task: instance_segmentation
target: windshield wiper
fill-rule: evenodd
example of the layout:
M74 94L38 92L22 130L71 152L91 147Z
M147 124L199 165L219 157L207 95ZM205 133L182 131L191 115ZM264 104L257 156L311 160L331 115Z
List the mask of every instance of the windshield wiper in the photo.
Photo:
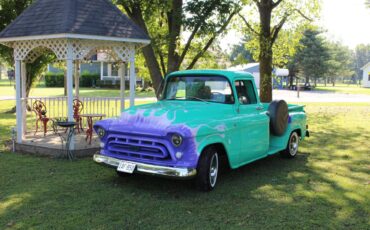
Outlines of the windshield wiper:
M204 102L208 103L208 101L197 97L189 96L185 99L193 99Z
M185 97L181 97L167 98L163 100L172 100L181 99L185 100L189 99L193 99L204 102L209 103L209 101L196 97L190 96L186 97L185 99Z

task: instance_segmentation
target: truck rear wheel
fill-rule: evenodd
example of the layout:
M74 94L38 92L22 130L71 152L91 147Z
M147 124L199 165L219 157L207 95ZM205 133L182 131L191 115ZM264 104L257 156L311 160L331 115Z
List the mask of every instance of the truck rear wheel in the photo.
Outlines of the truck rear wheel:
M204 191L210 191L214 189L216 185L219 169L219 155L214 147L207 147L203 152L200 157L197 168L197 176L195 179L196 186L199 190Z
M293 131L290 136L288 142L286 149L280 152L282 157L289 158L294 158L298 152L299 140L300 139L298 133L295 131Z

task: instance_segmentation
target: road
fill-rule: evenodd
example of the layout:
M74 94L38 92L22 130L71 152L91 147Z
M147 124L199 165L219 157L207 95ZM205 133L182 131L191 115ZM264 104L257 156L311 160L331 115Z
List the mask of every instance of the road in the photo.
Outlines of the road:
M289 90L273 90L273 99L283 99L289 102L296 102L294 103L300 102L304 103L305 102L353 102L351 103L361 102L370 103L370 95L353 94L335 93L331 92L315 91L301 91L299 99L297 96L297 92ZM153 101L157 100L153 97L148 97L144 98L136 98L136 101ZM10 96L0 96L0 100L14 100L14 97Z

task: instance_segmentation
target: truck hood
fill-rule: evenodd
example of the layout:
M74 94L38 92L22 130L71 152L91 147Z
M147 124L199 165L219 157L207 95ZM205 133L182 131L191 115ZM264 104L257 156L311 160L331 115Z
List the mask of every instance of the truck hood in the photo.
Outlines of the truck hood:
M102 120L96 123L94 128L101 127L110 132L122 132L162 136L166 136L172 133L178 133L185 137L196 136L200 128L206 126L215 131L225 131L225 127L223 121L228 118L232 119L235 117L233 105L228 104L210 103L198 101L160 101L156 103L138 106L125 110L119 118Z

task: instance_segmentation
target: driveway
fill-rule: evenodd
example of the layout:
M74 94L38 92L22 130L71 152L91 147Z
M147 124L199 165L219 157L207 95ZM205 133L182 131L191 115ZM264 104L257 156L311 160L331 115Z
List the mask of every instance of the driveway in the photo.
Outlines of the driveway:
M273 99L283 99L289 102L351 102L355 103L356 102L365 102L370 103L370 95L352 94L347 94L330 92L316 91L300 91L299 95L299 99L297 96L297 91L287 90L274 90L273 93Z

